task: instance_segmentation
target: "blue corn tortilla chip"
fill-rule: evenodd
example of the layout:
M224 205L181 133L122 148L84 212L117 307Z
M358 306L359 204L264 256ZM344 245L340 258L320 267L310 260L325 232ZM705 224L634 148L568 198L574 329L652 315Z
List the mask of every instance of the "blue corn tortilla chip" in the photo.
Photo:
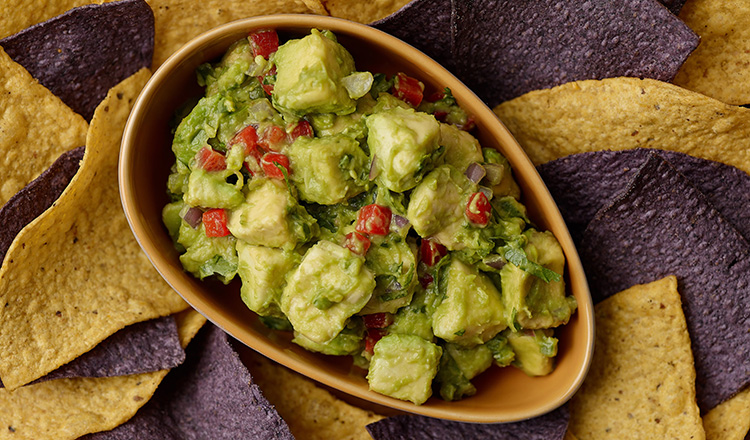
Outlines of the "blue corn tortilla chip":
M655 0L560 1L556 0L476 0L454 2L453 24L455 28L453 58L459 63L456 69L457 76L492 107L530 91L548 88L572 81L625 76L671 81L687 57L698 45L699 37L685 24Z
M479 424L463 423L412 415L400 415L387 418L371 424L366 427L371 436L376 440L425 440L444 439L461 440L465 439L500 440L562 440L565 436L570 416L567 404L542 416L520 422L501 424Z
M211 324L204 326L188 347L185 363L169 373L149 402L143 407L127 422L110 431L87 435L82 439L93 440L121 440L137 438L141 440L223 439L286 440L294 439L286 423L265 398L229 342L227 334Z
M176 324L172 315L130 325L110 336L88 352L31 383L37 383L56 379L82 377L110 377L143 373L175 368L185 360L185 352L180 344Z
M686 0L660 0L661 3L671 12L677 16L684 5Z
M750 244L708 201L704 195L666 161L653 153L635 175L625 191L612 203L598 212L585 231L579 249L595 303L635 284L647 283L671 275L677 276L695 360L697 401L703 414L750 384L750 306Z
M452 50L452 2L448 0L414 0L404 6L393 14L369 25L395 36L422 51L448 69L453 70L455 61Z
M619 151L601 151L576 154L545 163L537 167L539 172L557 203L576 243L580 243L583 232L598 210L610 204L618 194L625 189L633 176L649 157L652 152L657 152L689 180L709 201L746 239L750 239L750 187L750 175L741 170L725 164L691 156L680 152L648 149L634 149Z
M78 147L63 154L46 170L38 177L17 193L4 205L0 209L0 251L0 264L4 259L5 255L13 240L24 227L51 206L56 201L67 186L77 171L84 154L84 147Z
M24 67L40 82L76 112L90 120L96 107L105 96L108 90L143 67L150 67L154 48L154 14L145 0L122 0L114 2L81 6L49 20L30 27L16 34L0 40L0 44L13 60Z

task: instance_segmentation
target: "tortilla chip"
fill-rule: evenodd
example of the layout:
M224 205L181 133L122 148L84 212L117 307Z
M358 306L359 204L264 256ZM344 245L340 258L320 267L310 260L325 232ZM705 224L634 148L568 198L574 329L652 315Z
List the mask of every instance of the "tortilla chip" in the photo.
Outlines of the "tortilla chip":
M4 18L0 22L0 38L7 37L35 24L40 23L63 13L78 6L94 3L102 3L114 0L99 0L95 1L87 0L58 0L54 1L42 0L15 0L0 2L0 16Z
M187 304L165 283L146 258L130 231L120 203L117 179L117 165L121 134L133 102L150 74L144 69L110 91L95 114L86 144L86 150L80 170L58 200L55 208L47 211L22 230L9 249L0 272L0 337L0 375L6 387L12 390L42 376L86 352L115 332L130 324L174 313L186 308Z
M31 383L35 383L64 378L91 377L112 377L143 373L175 368L185 360L185 353L178 337L178 329L173 317L167 316L130 325L112 335L90 351Z
M563 440L568 426L570 415L567 404L544 415L520 422L497 424L464 423L413 415L401 415L387 418L369 425L367 429L375 440L407 439L412 440L453 439L513 440L519 439L530 440Z
M168 371L164 370L156 372L134 375L103 378L90 378L60 379L26 386L11 392L0 388L0 437L17 439L34 439L59 440L76 439L88 433L111 429L121 424L133 416L139 408L145 404L152 395ZM190 341L200 326L195 324L206 321L201 315L191 309L178 315L177 320L181 341Z
M707 438L711 440L740 440L745 439L750 430L750 387L734 397L719 405L703 417L703 423Z
M285 422L263 396L257 385L253 383L249 373L229 343L227 334L211 324L202 330L189 347L187 360L181 367L170 372L151 400L128 422L110 431L86 436L87 440L127 440L135 438L142 440L187 439L211 439L215 438L238 439L294 439Z
M690 55L674 79L675 84L730 104L750 104L750 3L742 0L703 0L688 2L680 14L681 19L700 36L701 42L697 49Z
M414 0L395 13L383 19L371 23L372 26L403 40L425 53L450 70L455 69L457 60L453 57L452 25L452 6L450 1ZM351 2L347 4L364 6L370 4L369 2Z
M232 2L227 2L223 0L206 0L197 2L193 0L147 0L154 13L155 19L155 44L153 62L153 67L157 68L172 54L188 41L202 33L222 24L243 18L279 13L312 13L302 0L248 0Z
M0 264L3 259L14 238L27 224L40 215L54 203L69 183L77 171L84 154L84 147L79 147L62 154L47 170L8 200L6 204L0 208L0 223L3 227L0 231Z
M570 431L580 440L631 437L635 432L637 438L705 439L698 408L695 403L695 373L689 337L675 277L671 276L648 284L634 286L613 296L595 307L596 337L593 361L586 379L571 401Z
M698 36L663 6L652 0L618 0L587 2L561 2L557 0L539 0L518 5L516 0L477 0L470 2L455 2L454 22L455 32L453 55L458 61L457 75L491 107L534 90L548 88L572 81L628 76L671 81L684 61L699 43Z
M370 440L371 438L365 429L367 424L380 420L382 416L353 406L338 399L324 389L317 386L313 381L278 364L251 350L240 350L240 355L267 399L287 422L292 433L297 439L316 440L343 439L354 440Z
M750 304L750 245L707 201L704 196L670 165L656 155L652 155L639 171L620 197L609 206L599 212L586 229L579 250L595 304L634 283L645 283L670 275L678 276L683 305L695 360L697 402L704 414L750 384L750 309L742 305Z
M679 151L690 155L731 165L750 173L750 150L747 146L747 139L750 135L750 109L732 106L671 84L647 79L614 78L597 81L583 81L570 83L551 89L532 92L496 107L494 111L517 139L536 165L575 153L608 149L619 150L641 147Z
M631 179L652 153L657 153L671 164L691 182L708 200L746 239L750 239L750 191L750 175L734 167L672 151L636 148L632 150L614 151L600 151L576 154L551 161L538 166L538 170L556 202L576 243L580 243L584 230L598 211L612 202L627 186Z
M60 155L85 143L88 124L81 116L75 113L43 86L37 83L25 69L16 63L0 48L0 157L0 174L3 178L0 184L0 206L4 205L10 198L52 164Z
M0 41L0 45L12 59L26 68L35 78L75 111L88 120L109 89L144 67L150 67L153 52L154 24L153 13L144 0L122 0L116 2L78 7L52 19L33 26Z
M394 13L409 3L409 0L377 0L363 1L341 0L322 0L323 4L331 16L343 18L362 23L370 23L383 18ZM436 27L429 27L422 30L430 33L436 29ZM438 3L433 0L433 4Z
M687 0L658 0L674 14L677 15L679 14L686 1Z

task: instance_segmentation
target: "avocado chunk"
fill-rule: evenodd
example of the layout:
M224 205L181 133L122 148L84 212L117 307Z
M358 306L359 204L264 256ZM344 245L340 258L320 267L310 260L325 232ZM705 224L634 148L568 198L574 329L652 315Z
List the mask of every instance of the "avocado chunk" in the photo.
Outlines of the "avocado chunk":
M491 366L492 362L492 355L488 347L484 345L479 345L473 348L464 348L455 344L447 343L444 347L439 370L435 380L442 398L448 401L458 400L464 397L476 394L476 389L470 380Z
M376 392L419 405L425 402L432 394L432 381L437 372L442 349L436 345L415 335L399 334L393 334L382 337L375 345L367 377L370 389Z
M433 340L434 334L432 330L432 310L433 294L417 286L417 290L414 294L411 302L404 307L400 308L394 316L392 324L387 328L389 333L412 334L429 341Z
M520 199L520 188L513 178L510 163L499 151L491 148L485 148L482 150L485 160L485 169L487 174L482 183L491 187L495 197L511 196L515 199Z
M290 249L294 248L299 242L304 242L310 239L315 225L315 220L307 214L290 193L282 180L259 178L252 180L248 186L246 198L242 204L229 213L227 227L233 235L249 244Z
M550 329L543 329L539 330L525 330L521 332L516 332L508 331L505 335L515 354L515 359L512 365L520 369L529 376L543 376L552 372L554 368L554 358L557 353L557 339L553 337L553 331Z
M416 256L416 249L405 241L401 236L391 233L381 243L373 242L366 255L366 263L375 275L377 284L373 296L361 313L366 314L385 312L395 313L398 309L410 303L415 287L418 282L416 274L417 263Z
M321 240L306 252L299 266L288 275L287 284L283 290L280 303L281 309L288 318L296 331L315 343L325 343L333 339L344 327L347 319L361 310L369 300L375 287L374 274L365 266L364 258L353 253L348 249L326 240Z
M469 347L486 342L507 326L500 293L489 278L474 267L466 264L454 257L450 263L445 273L445 297L435 311L433 315L433 330L436 336L450 342Z
M278 305L282 290L286 282L285 278L278 275L286 273L299 263L300 257L297 252L248 244L239 239L236 246L239 260L238 273L242 281L240 293L243 301L249 309L262 316L284 317Z
M546 282L540 278L529 273L509 262L500 271L504 305L507 316L509 326L518 324L522 328L528 329L551 328L567 323L571 315L577 307L575 297L565 295L565 286L563 280ZM564 272L565 259L562 249L553 234L549 231L541 232L533 229L529 229L521 235L528 241L523 249L530 260L559 274Z
M334 136L310 138L306 137L298 137L287 151L293 172L290 177L298 189L300 198L306 201L327 205L340 203L364 191L368 182L367 178L369 163L367 157L360 147L357 141L345 135L334 135Z
M308 350L329 355L341 356L358 354L362 349L362 342L364 337L365 329L363 321L358 318L352 318L347 323L343 330L330 341L323 343L318 343L311 340L298 332L295 332L293 342Z
M179 229L178 244L182 245L187 251L178 257L184 268L200 279L215 275L224 283L228 284L235 275L238 267L238 258L236 250L236 240L234 236L218 237L207 237L205 231L205 227L202 223L195 229L183 220Z
M356 101L350 97L348 91L342 82L343 78L354 72L355 64L351 54L338 43L330 32L325 34L313 28L310 34L301 39L291 40L280 46L273 58L277 71L276 80L272 97L275 106L283 111L301 116L307 113L325 113L346 114L354 112L356 108Z
M439 144L445 148L445 153L442 159L443 162L452 165L460 171L464 173L471 163L481 163L484 161L481 147L477 139L469 133L450 124L440 123L440 139Z
M401 192L414 188L428 171L432 169L436 160L442 151L438 144L440 132L439 124L432 115L398 107L369 115L366 121L368 132L367 142L377 175L376 181L392 191Z
M200 169L196 169L191 172L188 178L187 190L184 196L185 202L191 206L207 208L220 208L231 209L240 205L243 201L244 197L241 191L244 181L240 174L237 178L237 183L227 183L227 177L236 173L224 171L211 172Z
M317 136L323 137L338 134L342 134L355 139L360 140L364 139L367 134L367 130L365 122L365 116L372 114L375 100L368 94L357 100L356 112L345 115L337 115L329 113L325 114L313 114L308 116L309 121L314 129Z
M485 343L485 346L489 348L496 365L503 367L510 365L515 358L515 354L507 338L504 334L508 332L507 330L500 333Z

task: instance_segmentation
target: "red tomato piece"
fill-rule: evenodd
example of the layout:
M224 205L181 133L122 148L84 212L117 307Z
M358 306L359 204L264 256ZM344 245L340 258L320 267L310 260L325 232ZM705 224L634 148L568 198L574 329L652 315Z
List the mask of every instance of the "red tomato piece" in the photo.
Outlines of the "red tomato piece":
M365 351L372 355L374 351L374 347L377 342L387 333L381 329L377 329L373 328L368 330L365 337Z
M366 315L363 316L363 320L366 328L371 329L382 329L388 326L393 323L393 315L392 314L384 312Z
M313 137L314 133L311 125L308 121L304 120L300 120L292 129L289 134L289 140L292 142L300 136Z
M396 74L396 75L392 93L398 98L406 102L416 108L421 103L423 96L424 85L416 79L408 76L400 72Z
M264 152L258 145L258 136L255 126L249 125L236 134L230 142L230 146L241 142L245 147L245 156L249 155L258 160L260 159Z
M208 146L204 146L199 151L196 156L198 167L206 171L220 171L226 169L226 159L224 155Z
M272 95L273 93L274 88L274 84L262 84L261 82L262 87L267 95Z
M227 214L225 209L215 208L204 212L202 216L202 221L205 227L206 236L211 237L222 237L230 235L230 232L227 227Z
M271 178L284 179L284 173L278 168L277 164L281 166L285 169L287 174L289 173L289 168L290 166L288 157L280 153L265 153L261 159L260 163L263 170L267 177Z
M281 149L282 142L286 140L286 134L285 130L281 127L274 125L269 125L263 132L261 136L258 141L259 145L267 150L278 151Z
M344 246L356 254L364 256L367 252L371 244L370 240L367 237L360 233L355 231L350 233L346 235L345 240Z
M491 214L491 206L489 201L485 194L481 192L476 192L470 197L465 210L465 214L469 221L474 224L480 226L486 226L489 222Z
M429 95L428 100L428 101L435 102L440 100L444 98L446 96L445 95L444 91L436 91Z
M364 234L377 235L385 235L388 233L392 214L390 208L375 204L369 204L359 210L355 229L356 231Z
M262 30L251 33L249 36L249 40L255 57L259 55L267 59L272 53L276 52L279 46L279 40L278 35L275 30Z
M448 251L446 247L441 244L429 239L422 239L420 245L420 250L421 260L428 266L434 266L443 256L447 255Z

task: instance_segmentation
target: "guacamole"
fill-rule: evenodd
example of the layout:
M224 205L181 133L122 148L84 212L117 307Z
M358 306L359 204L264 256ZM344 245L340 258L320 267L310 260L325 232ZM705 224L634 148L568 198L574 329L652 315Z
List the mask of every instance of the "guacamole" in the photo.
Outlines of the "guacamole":
M280 43L275 30L255 32L233 44L219 61L199 66L196 77L206 94L176 113L172 149L176 159L166 186L172 201L163 209L163 220L179 252L184 269L200 279L211 277L226 283L241 278L240 298L271 329L293 332L293 342L309 350L335 356L351 356L375 392L422 405L435 391L445 400L457 400L477 392L471 380L489 368L513 366L534 377L552 372L558 343L553 329L568 322L577 307L574 297L567 295L562 276L566 258L552 233L539 230L529 221L508 161L495 149L484 149L471 133L474 123L446 89L426 97L423 83L401 72L391 76L356 70L355 60L330 31L313 30L306 36Z

